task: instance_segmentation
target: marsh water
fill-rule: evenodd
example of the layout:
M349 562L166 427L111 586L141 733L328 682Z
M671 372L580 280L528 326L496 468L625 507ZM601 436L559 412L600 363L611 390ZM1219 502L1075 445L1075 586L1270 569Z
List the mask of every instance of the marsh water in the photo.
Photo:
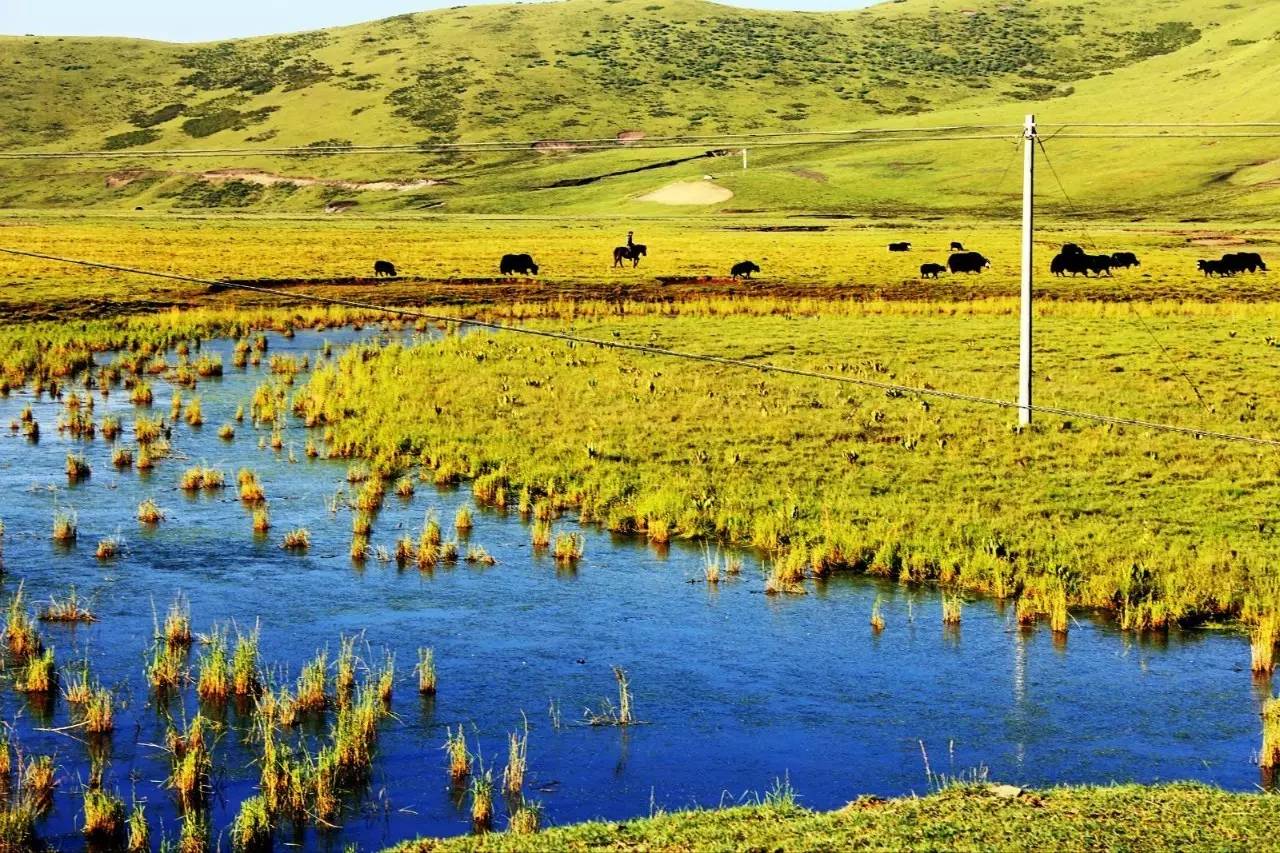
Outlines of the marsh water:
M760 561L745 553L743 574L712 587L702 582L702 549L676 543L665 551L562 518L555 527L586 534L585 558L572 570L534 552L520 515L478 510L469 539L498 558L493 567L443 566L428 574L373 558L355 565L349 557L351 511L328 506L345 482L347 462L305 458L303 425L290 422L282 452L258 447L263 431L242 423L229 443L217 433L266 375L266 368L233 369L230 341L205 342L203 351L222 355L226 375L200 383L205 427L174 427L174 455L148 474L111 467L111 442L70 439L54 430L63 404L22 391L0 400L0 493L6 597L22 584L33 605L74 588L98 616L90 626L41 625L62 667L87 656L97 677L115 692L118 708L105 786L147 804L154 842L178 835L178 815L166 779L165 713L188 718L199 708L192 692L164 707L150 696L143 668L157 619L180 592L188 598L198 634L217 626L260 627L262 661L277 679L291 678L323 646L336 653L340 636L358 634L361 656L379 663L390 649L398 664L392 716L382 722L373 777L364 794L347 802L339 830L283 830L280 838L313 849L378 849L397 840L469 831L467 805L449 789L443 746L446 726L462 725L485 766L501 775L508 733L530 726L528 797L543 804L545 822L555 824L737 802L787 780L805 806L832 809L862 794L926 793L938 777L983 777L1020 785L1197 779L1240 790L1256 786L1261 688L1249 678L1247 641L1213 629L1143 639L1081 615L1063 644L1044 629L1022 632L994 601L969 601L958 630L943 630L937 592L849 576L809 583L806 596L766 597ZM26 754L53 754L61 769L55 809L40 826L42 837L60 849L80 848L81 793L89 775L88 749L61 698L37 708L9 687L0 692L0 709ZM254 793L258 772L247 717L231 707L216 745L212 826L221 842L241 800ZM388 547L435 510L449 539L455 508L472 500L468 487L442 491L422 482L410 500L390 495L375 522L372 544ZM629 672L639 725L624 729L582 725L584 710L616 696L611 665ZM348 329L269 336L271 353L314 353L381 333ZM259 472L270 502L272 531L257 538L233 485L241 466ZM232 488L191 496L177 488L182 470L198 462L223 469ZM419 698L411 668L424 645L435 649L441 687L433 701ZM79 542L67 549L50 542L55 507L78 515ZM133 407L118 387L105 399L95 391L96 415L119 413L130 441ZM68 450L84 451L93 469L90 479L69 487L63 468ZM43 429L38 444L6 429L28 403ZM167 518L151 531L136 523L137 505L152 496ZM306 555L281 550L283 532L308 527L313 541ZM123 556L101 563L93 553L99 538L123 538ZM875 598L882 597L886 629L875 636L867 621ZM155 412L167 414L171 387L155 380Z

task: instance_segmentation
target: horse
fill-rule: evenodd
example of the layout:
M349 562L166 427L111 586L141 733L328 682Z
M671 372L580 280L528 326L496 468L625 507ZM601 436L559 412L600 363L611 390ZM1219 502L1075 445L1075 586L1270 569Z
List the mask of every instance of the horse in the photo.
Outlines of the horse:
M619 267L623 265L623 260L631 260L633 264L633 268L638 266L639 258L647 255L647 247L642 244L633 244L629 246L621 246L614 249L613 254L614 263L613 267Z

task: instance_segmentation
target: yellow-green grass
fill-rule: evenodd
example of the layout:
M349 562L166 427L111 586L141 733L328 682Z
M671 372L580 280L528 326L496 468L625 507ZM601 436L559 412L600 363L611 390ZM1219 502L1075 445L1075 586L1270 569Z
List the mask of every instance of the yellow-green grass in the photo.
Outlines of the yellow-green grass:
M723 851L749 849L788 851L852 849L885 850L995 850L1200 849L1243 850L1271 849L1280 821L1272 794L1233 794L1202 785L1178 784L1162 786L1064 787L1000 798L993 789L977 786L953 787L928 796L883 800L864 798L832 812L815 812L787 802L713 810L679 812L626 822L592 822L553 828L532 835L492 834L477 838L427 839L396 846L397 853L426 853L430 851L571 851L604 850Z
M133 221L101 216L42 216L7 221L1 245L208 278L258 278L287 281L369 276L373 258L393 258L404 275L429 279L364 286L306 286L305 291L392 304L434 303L458 312L460 305L617 297L651 301L705 294L840 298L964 299L1018 292L1020 234L1016 218L960 217L934 223L906 215L890 219L797 219L765 215L646 221L475 218L333 220L241 217ZM1185 299L1206 300L1277 298L1274 277L1254 274L1207 281L1196 269L1196 260L1246 248L1280 264L1280 230L1272 224L1242 224L1230 209L1210 223L1136 222L1091 218L1084 222L1042 219L1037 235L1039 291L1044 298ZM99 317L166 306L253 306L271 298L232 291L211 294L202 286L0 255L0 308L13 320L62 316ZM1133 250L1143 265L1100 280L1050 277L1048 262L1063 242L1077 242L1090 251ZM980 275L943 276L937 281L919 279L920 264L946 261L953 239L989 257L993 267ZM540 263L539 284L474 282L498 278L498 258L509 251L530 251ZM208 326L235 322L216 313L172 316L152 327L169 333L155 342L173 344ZM612 269L610 253L633 227L651 251L639 268ZM763 272L749 283L660 284L658 278L728 277L730 266L746 258L758 262ZM269 321L261 313L245 315L233 335ZM895 239L912 241L912 252L889 254L886 245ZM777 231L780 226L822 230Z
M512 495L530 485L618 531L720 539L777 553L790 570L816 574L842 567L913 581L937 580L1008 598L1046 573L1058 577L1071 604L1119 610L1133 627L1159 627L1171 620L1233 615L1252 593L1273 610L1266 579L1276 556L1271 492L1279 469L1274 450L1043 415L1030 433L1017 433L1012 412L834 383L506 336L469 336L370 354L358 349L316 373L300 395L303 411L326 426L333 455L368 456L378 465L444 467L503 484ZM1274 437L1276 381L1267 370L1274 307L1145 305L1140 309L1175 363L1170 362L1125 305L1046 304L1039 319L1038 400L1043 404ZM1011 398L1016 384L1016 318L1011 301L956 304L865 303L823 316L724 316L712 324L697 316L580 322L578 333L813 369L835 375ZM1203 410L1178 368L1193 378L1211 411ZM429 388L426 408L403 395Z
M118 39L5 37L6 76L0 87L0 148L87 149L134 144L145 149L586 137L613 138L619 131L711 133L993 123L1012 130L1028 110L1058 122L1275 119L1278 13L1273 4L1178 0L1134 0L1121 6L1049 0L1015 6L998 0L909 0L826 14L749 10L696 0L572 0L562 3L459 7L318 32L197 46ZM1004 142L754 148L746 173L736 156L706 159L533 192L560 181L589 178L703 153L717 144L698 141L683 150L654 150L613 146L607 151L287 158L238 155L206 158L4 162L0 205L172 209L242 206L318 212L333 200L359 200L346 215L368 210L562 211L652 213L672 210L641 197L669 181L713 175L734 197L694 209L870 209L898 213L905 207L990 209ZM1276 205L1276 160L1267 140L1180 143L1143 136L1127 141L1056 141L1067 173L1077 173L1080 202L1115 209L1201 209L1206 199L1249 209ZM319 184L263 187L234 174L200 181L202 171L257 169L303 179L445 179L401 190Z

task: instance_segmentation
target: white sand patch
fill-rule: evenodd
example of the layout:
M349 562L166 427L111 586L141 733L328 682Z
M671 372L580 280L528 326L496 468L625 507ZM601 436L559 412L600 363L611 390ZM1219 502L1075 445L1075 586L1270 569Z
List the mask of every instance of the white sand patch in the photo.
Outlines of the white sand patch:
M707 205L723 202L733 197L733 191L709 181L684 181L669 184L640 197L638 200L669 205Z

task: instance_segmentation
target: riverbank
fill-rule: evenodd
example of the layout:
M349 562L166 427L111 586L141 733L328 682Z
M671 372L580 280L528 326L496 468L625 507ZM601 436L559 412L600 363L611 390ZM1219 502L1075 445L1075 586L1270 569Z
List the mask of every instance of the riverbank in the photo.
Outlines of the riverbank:
M616 851L825 850L1155 850L1279 850L1280 813L1273 795L1233 794L1203 785L1175 784L1162 786L1063 787L1041 791L1020 791L989 786L956 786L928 796L881 800L864 797L839 810L814 813L784 798L781 802L717 810L681 812L628 822L584 823L521 836L508 833L443 840L425 839L394 847L394 852L612 850Z

